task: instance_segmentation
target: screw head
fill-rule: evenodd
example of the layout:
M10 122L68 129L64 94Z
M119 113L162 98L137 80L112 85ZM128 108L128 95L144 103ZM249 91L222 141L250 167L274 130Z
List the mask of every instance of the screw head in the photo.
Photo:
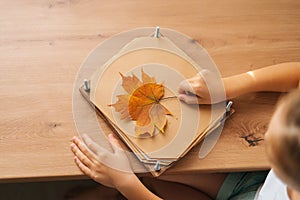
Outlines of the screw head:
M84 90L87 92L91 91L90 90L89 81L86 79L84 79Z

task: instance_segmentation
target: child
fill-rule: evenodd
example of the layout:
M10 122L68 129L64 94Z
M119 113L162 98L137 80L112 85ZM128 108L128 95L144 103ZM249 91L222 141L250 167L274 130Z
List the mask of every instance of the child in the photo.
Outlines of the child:
M191 179L189 176L165 176L165 180L170 180L187 184L202 191L203 195L201 199L275 199L292 199L290 200L300 199L300 176L299 172L300 168L300 91L294 91L282 100L272 118L266 136L266 142L267 156L270 162L272 169L268 175L265 182L261 188L255 187L254 192L244 195L249 190L237 190L241 185L253 181L253 175L257 172L247 173L231 173L228 175L220 174L220 177L214 174L208 175L199 175L198 178L193 175ZM116 170L102 164L98 155L103 155L105 151L86 136L83 136L83 141L76 137L73 138L73 142L70 147L75 155L74 160L82 172L89 176L96 181L110 187L114 187L124 195L127 199L161 199L148 190L135 175L136 174ZM286 92L294 88L299 87L300 75L300 63L285 63L264 68L222 79L227 97L227 100L249 92L262 91L275 91ZM210 101L210 96L204 80L206 72L181 83L179 87L179 94L178 98L187 103L217 103ZM125 164L129 161L124 157L117 140L110 134L109 139L112 144L114 151L112 154L106 153L106 158L110 156L120 158ZM212 187L206 187L215 180L217 184ZM92 151L87 150L85 144L89 147ZM259 174L260 179L265 176ZM194 92L195 95L186 95ZM253 184L249 187L253 189ZM258 185L259 181L254 184Z
M280 102L272 118L267 132L265 136L266 142L266 153L272 167L272 169L267 178L259 194L258 199L276 199L280 200L289 199L300 199L300 91L296 90L284 97Z

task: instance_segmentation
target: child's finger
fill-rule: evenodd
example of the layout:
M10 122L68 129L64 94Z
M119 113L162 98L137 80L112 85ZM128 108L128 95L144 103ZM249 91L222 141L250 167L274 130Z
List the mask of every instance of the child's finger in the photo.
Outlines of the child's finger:
M98 156L101 156L103 154L109 154L110 152L104 148L95 143L88 135L84 134L82 137L83 141L85 144L92 152L93 153Z
M188 82L189 81L185 80L183 81L179 84L179 86L178 93L181 94L187 94L185 95L190 94L195 94L195 93L192 87Z
M90 168L91 168L92 164L92 161L81 152L77 146L73 143L72 145L71 143L71 149L74 154L80 161L82 163L86 166Z
M74 158L74 160L79 169L85 174L90 177L91 177L92 173L91 169L84 164L76 155Z
M114 151L115 152L121 150L122 150L121 144L119 142L114 136L113 134L109 134L109 136L108 137L112 147L113 147Z
M179 100L183 101L188 104L198 104L199 102L199 97L194 95L193 96L191 95L179 94L178 97Z
M96 156L92 154L83 142L77 137L73 137L72 140L73 142L82 153L83 154L90 160L97 161L97 160Z

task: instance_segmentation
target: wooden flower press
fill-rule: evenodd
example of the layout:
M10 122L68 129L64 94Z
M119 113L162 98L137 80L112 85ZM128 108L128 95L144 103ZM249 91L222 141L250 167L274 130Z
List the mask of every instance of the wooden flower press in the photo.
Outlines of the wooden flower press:
M172 112L173 116L168 116L168 120L165 133L156 132L153 137L137 137L134 133L135 121L126 120L121 120L119 114L112 107L108 106L116 101L116 97L124 92L121 86L122 83L120 73L128 75L133 74L140 78L141 76L141 70L156 78L157 82L164 84L166 91L165 96L176 96L177 92L177 88L180 82L195 75L202 69L207 69L211 71L217 70L213 62L205 50L193 40L177 32L167 29L142 28L120 34L108 40L94 50L83 65L82 67L88 69L89 73L84 83L79 89L84 98L91 104L100 118L96 118L99 122L100 131L80 130L80 125L77 126L79 133L85 133L97 138L101 137L103 138L112 131L124 142L131 153L129 159L134 160L132 168L136 172L143 172L150 171L154 176L158 176L174 163L185 155L189 150L215 128L220 125L220 121L226 116L226 106L225 102L211 106L205 105L188 105L176 99L169 101L165 101L164 105ZM76 117L81 118L84 114L79 112ZM102 128L102 126L109 126L109 128Z

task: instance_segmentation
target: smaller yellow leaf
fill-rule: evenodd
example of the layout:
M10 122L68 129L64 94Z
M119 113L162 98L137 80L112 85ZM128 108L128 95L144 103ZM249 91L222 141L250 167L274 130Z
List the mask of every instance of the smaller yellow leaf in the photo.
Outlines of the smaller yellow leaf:
M135 132L136 136L147 136L145 135L153 136L154 130L155 132L154 128L155 128L153 124L151 123L147 124L149 125L144 126L140 126L136 125L135 128Z
M131 95L119 95L117 96L118 100L116 103L108 105L114 107L117 113L118 111L121 115L121 119L123 120L124 119L130 119L130 115L129 112L128 107L130 96Z
M160 104L154 104L151 109L149 114L152 122L155 127L163 133L164 133L165 127L167 123L166 114L166 109Z

